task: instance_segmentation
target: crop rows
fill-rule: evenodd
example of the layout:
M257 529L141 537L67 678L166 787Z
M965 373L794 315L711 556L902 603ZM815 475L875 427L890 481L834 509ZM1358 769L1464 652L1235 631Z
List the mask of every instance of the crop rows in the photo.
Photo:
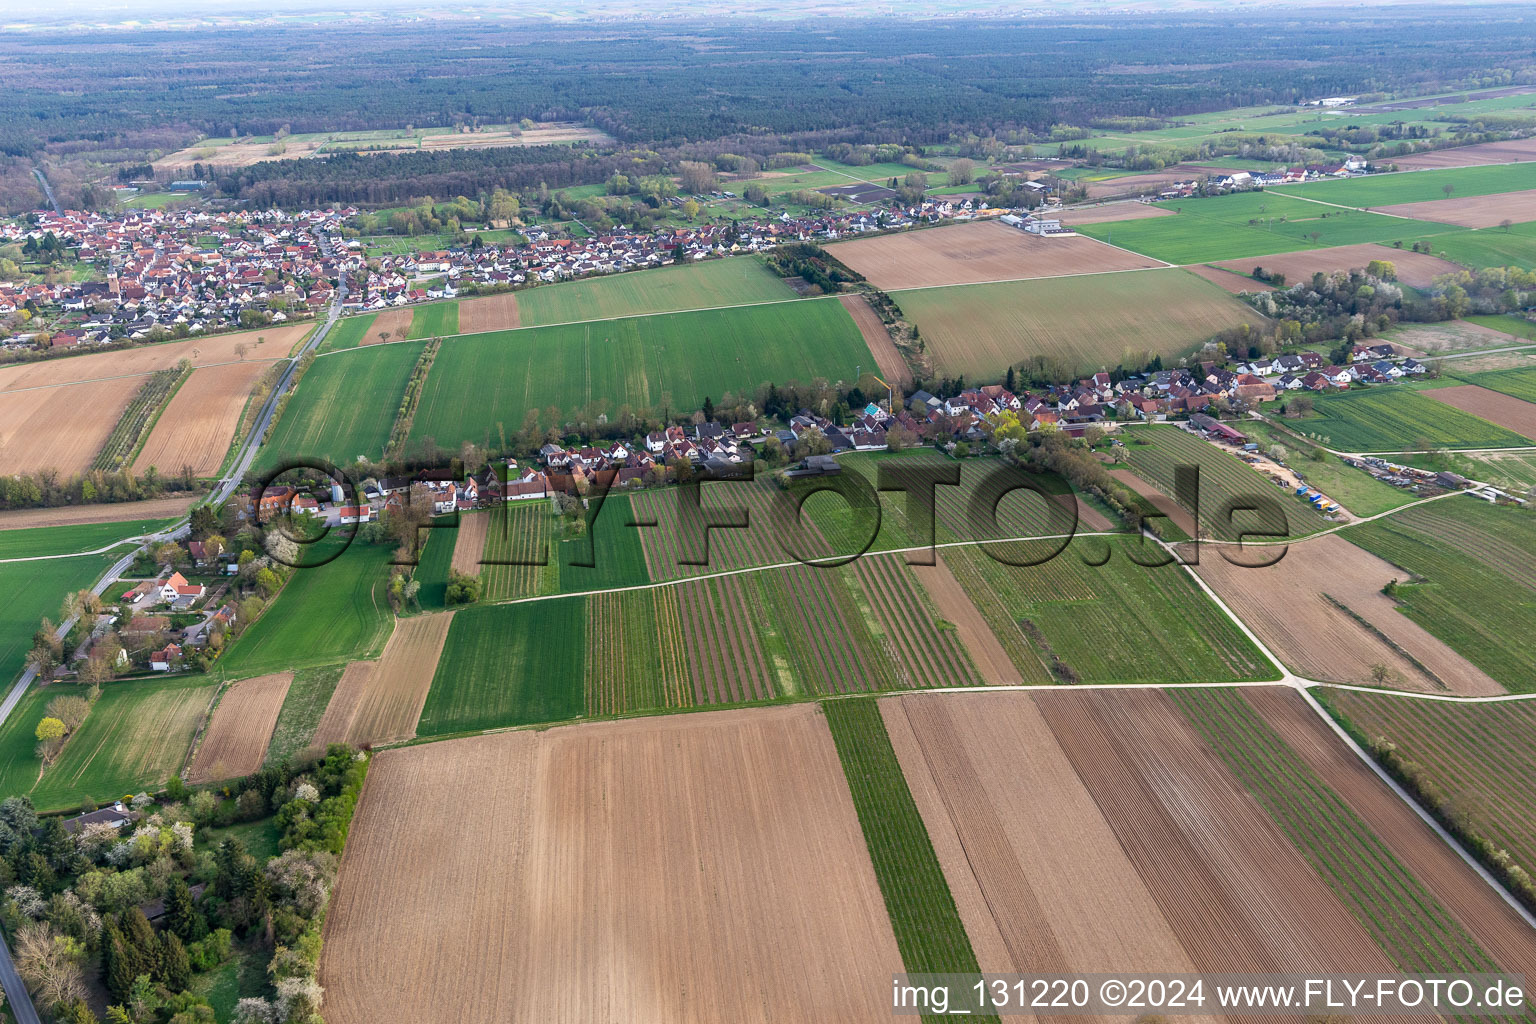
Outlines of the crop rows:
M591 595L587 604L586 710L588 715L611 715L649 709L688 707L694 703L689 684L689 666L678 619L677 596L672 587L649 590Z
M793 671L808 692L819 695L889 689L895 683L888 659L876 650L867 626L859 615L836 570L797 566L765 574L758 574L785 643Z
M774 483L763 478L752 483L703 485L701 503L705 510L727 506L747 508L749 529L714 529L709 531L708 565L686 565L679 562L684 555L678 517L679 489L639 492L631 498L634 516L658 523L656 527L638 528L652 580L673 580L749 567L784 563L794 560L775 539L772 516ZM831 549L817 536L812 538L812 555L830 554Z
M756 585L753 580L734 577L681 584L657 590L675 601L675 613L681 624L680 636L686 640L687 665L691 672L694 702L700 704L730 703L769 699L775 696L773 674L753 625L756 617L743 591Z
M1284 531L1289 537L1305 536L1327 525L1316 511L1231 454L1178 428L1152 428L1132 432L1126 448L1120 450L1136 472L1171 497L1175 497L1176 466L1189 465L1199 466L1199 511L1201 524L1215 539L1236 540L1244 528ZM1236 511L1227 523L1223 511L1230 500L1241 506L1256 496L1274 501L1284 513L1283 521L1275 521L1253 512ZM1135 444L1134 440L1151 441L1149 445Z
M898 684L910 687L969 685L977 682L977 676L953 627L938 622L912 572L899 555L866 556L854 563L853 571L884 633Z
M1536 631L1536 588L1529 540L1524 547L1508 543L1509 531L1529 530L1523 513L1452 498L1421 508L1349 529L1343 534L1349 541L1410 572L1416 579L1397 582L1391 594L1406 615L1511 690L1526 691L1536 684L1536 654L1528 640Z
M490 564L512 560L522 562L553 561L553 555L548 552L551 516L547 502L540 500L511 503L486 513L491 517L483 557L486 561L480 572L484 590L483 599L487 602L506 601L541 594L545 575L553 570L553 565Z
M825 701L823 705L906 970L910 972L978 973L978 964L949 887L894 751L875 699Z
M1364 452L1423 450L1442 447L1473 448L1519 447L1530 445L1530 439L1422 394L1396 386L1319 397L1315 402L1316 414L1302 421L1305 431L1322 436L1328 446L1337 450Z
M1514 369L1473 374L1461 379L1488 389L1500 392L1525 401L1536 403L1536 369Z
M1046 659L1019 627L1002 595L985 575L988 556L973 548L959 548L945 552L946 563L980 612L1010 660L1027 683L1049 683L1053 678Z
M130 402L90 467L98 470L115 471L128 463L137 451L141 442L148 434L159 414L192 371L191 362L183 360L183 365L153 373Z
M1210 689L1169 691L1172 699L1378 944L1404 972L1499 971L1499 967L1423 884L1411 873L1373 831L1255 712L1239 692Z
M1536 704L1528 701L1470 704L1419 700L1348 690L1332 690L1327 701L1370 741L1384 740L1394 745L1399 760L1416 765L1440 793L1443 812L1510 854L1514 862L1529 871L1536 862L1536 796L1531 789L1536 772Z

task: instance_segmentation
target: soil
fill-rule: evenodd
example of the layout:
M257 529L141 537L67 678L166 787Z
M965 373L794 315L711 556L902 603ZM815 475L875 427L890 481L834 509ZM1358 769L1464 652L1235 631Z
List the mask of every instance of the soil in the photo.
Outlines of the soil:
M238 681L233 684L221 698L187 775L187 782L195 785L252 774L261 768L281 709L294 675L290 671Z
M391 1020L493 1024L513 1020L754 1024L782 1020L878 1020L889 1016L890 976L903 966L834 744L817 707L806 704L517 731L388 751L377 754L360 802L326 922L320 974L330 1024L370 1024Z
M996 221L980 221L959 225L917 230L828 245L827 250L882 290L890 290L1049 277L1163 266L1161 262L1120 250L1085 236L1043 238Z

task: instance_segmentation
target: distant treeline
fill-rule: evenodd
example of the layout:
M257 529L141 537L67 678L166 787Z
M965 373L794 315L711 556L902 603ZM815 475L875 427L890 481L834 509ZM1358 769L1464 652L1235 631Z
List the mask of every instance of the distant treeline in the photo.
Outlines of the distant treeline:
M817 20L813 23L713 19L696 25L675 20L605 23L597 34L590 25L438 21L429 32L414 24L226 28L183 31L13 33L0 77L8 101L0 110L2 153L17 156L85 139L127 161L146 147L133 133L173 128L188 141L199 132L216 137L432 125L571 119L594 123L625 143L678 143L735 135L854 129L918 145L941 141L954 132L1030 131L1048 141L1052 125L1133 124L1238 106L1284 104L1325 95L1463 88L1523 81L1536 45L1536 26L1506 8L1439 10L1428 7L1379 15L1367 9L1301 19L1284 10L1053 19Z

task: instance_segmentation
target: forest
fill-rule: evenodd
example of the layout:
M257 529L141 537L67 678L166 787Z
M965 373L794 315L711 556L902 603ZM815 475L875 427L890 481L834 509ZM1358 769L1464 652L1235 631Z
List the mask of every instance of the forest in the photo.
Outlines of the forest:
M1157 127L1167 118L1236 107L1287 104L1318 96L1469 88L1532 81L1536 30L1505 7L1449 12L1424 7L1381 16L1366 10L1214 12L1061 19L713 20L703 23L616 21L593 24L437 19L429 33L416 23L338 19L337 23L119 32L41 30L10 35L0 79L9 101L0 110L0 158L84 160L101 165L141 164L201 137L563 119L592 123L621 142L622 155L571 150L365 157L379 195L347 195L331 181L357 172L316 166L339 161L294 161L241 173L232 194L262 202L283 197L389 202L402 195L471 193L486 186L600 183L626 159L645 166L713 140L733 139L731 152L778 151L834 141L933 145L963 134L1045 144L1062 138L1061 128ZM4 196L28 190L20 159L4 176ZM773 144L755 148L740 141L765 138ZM418 183L393 189L388 182L408 178Z

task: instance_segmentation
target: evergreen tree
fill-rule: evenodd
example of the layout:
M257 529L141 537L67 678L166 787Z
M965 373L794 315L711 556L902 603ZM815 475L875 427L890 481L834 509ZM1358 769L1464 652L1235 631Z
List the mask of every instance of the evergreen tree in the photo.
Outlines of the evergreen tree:
M1010 365L1007 370L1005 385L1005 389L1011 393L1014 391L1016 379L1014 367Z
M190 983L192 971L189 955L180 938L172 932L162 934L156 978L174 993L185 990Z
M136 907L123 914L121 924L124 944L131 961L130 981L138 975L154 974L158 959L160 944L157 935L142 911Z
M104 924L102 939L102 973L108 991L114 1000L126 1001L131 993L135 974L135 959L129 951L124 935L115 922L109 920Z
M177 877L170 881L165 899L167 928L185 943L198 941L206 935L208 930L205 917L196 907L188 886L183 878Z
M77 1000L60 1018L66 1024L100 1024L99 1020L83 1000Z

